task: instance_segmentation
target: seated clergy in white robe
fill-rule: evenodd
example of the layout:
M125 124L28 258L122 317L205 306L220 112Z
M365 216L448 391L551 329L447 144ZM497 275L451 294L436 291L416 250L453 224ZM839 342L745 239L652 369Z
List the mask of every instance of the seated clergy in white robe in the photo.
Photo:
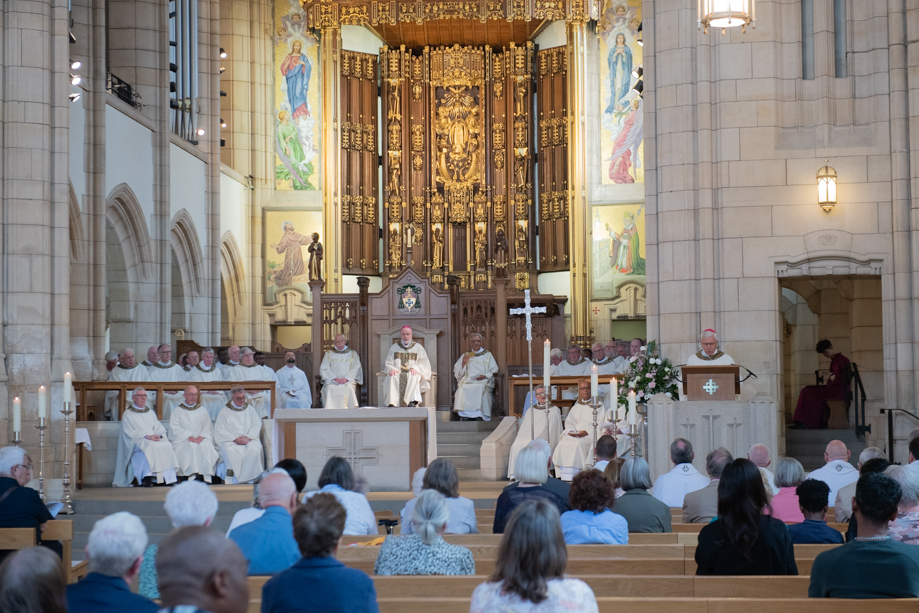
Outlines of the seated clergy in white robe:
M312 408L312 397L308 379L304 371L296 366L296 357L294 352L288 350L285 354L285 365L276 372L279 393L277 401L277 408L286 409L307 409Z
M172 446L168 440L166 430L157 418L155 411L145 406L147 398L146 391L139 386L132 393L132 405L128 407L123 417L119 445L119 454L117 460L113 484L117 487L128 487L135 478L138 485L150 486L154 483L176 483L176 472L178 462Z
M265 374L263 368L254 362L254 351L247 347L240 351L240 364L232 367L228 365L223 368L221 373L225 381L237 382L254 381L270 381L274 382L274 378L268 378ZM247 392L249 403L253 405L260 418L270 418L269 412L270 408L270 392L258 390Z
M553 459L556 469L556 477L570 482L578 472L593 465L594 461L593 452L593 409L589 406L590 398L590 381L584 380L579 383L578 391L579 397L576 403L572 407L566 418L563 432L553 453ZM598 438L602 417L602 407L598 412Z
M228 483L248 483L260 475L264 468L263 459L263 449L260 441L261 421L257 412L247 400L245 390L241 387L234 387L231 391L231 400L221 411L214 425L215 438L223 463L218 466L218 475Z
M198 401L199 392L195 386L187 386L184 392L184 401L177 406L169 420L169 438L173 446L179 465L179 475L187 477L201 476L205 482L210 483L220 458L215 445L213 427L210 417L206 410Z
M382 405L387 406L417 406L421 404L423 391L430 389L430 382L432 374L432 368L424 347L413 341L412 328L404 325L401 331L401 341L391 346L384 361L383 370L386 374L383 384Z
M357 386L363 384L363 376L361 364L358 354L347 346L346 340L341 333L334 336L334 347L324 354L320 367L320 377L322 381L321 398L322 407L330 409L338 409L355 408L359 405L357 395Z
M187 382L194 383L223 382L223 378L216 364L215 353L213 348L208 347L201 351L201 360L198 359L198 352L190 351L187 356L188 366L186 370ZM199 390L198 401L204 408L212 421L216 420L220 410L226 405L227 397L222 390Z
M150 375L150 382L183 383L187 382L187 377L183 366L171 361L172 350L170 345L163 344L158 347L158 359L148 371ZM178 390L164 391L162 406L162 414L164 421L169 419L175 407L183 401L182 391Z
M718 336L715 330L711 329L707 329L702 332L701 339L701 343L702 349L688 358L686 364L691 366L708 365L730 365L734 364L734 360L727 354L719 350L719 343Z
M508 477L511 481L515 478L514 469L517 456L521 450L534 440L534 431L536 439L546 439L550 448L550 455L557 445L561 434L562 426L559 408L553 405L547 406L545 390L544 386L540 385L533 389L537 404L532 405L525 413L520 423L518 432L509 454Z
M552 374L555 376L589 376L592 363L590 360L582 357L580 348L576 345L569 345L567 352L567 359L559 363ZM577 398L577 388L573 387L566 387L562 393L562 398L569 399L573 399Z
M152 369L154 364L158 361L159 357L158 352L158 345L151 345L148 349L146 353L146 359L141 362L141 365L146 368L149 374Z
M119 355L119 364L115 366L109 374L109 381L118 382L127 382L144 383L150 381L147 369L135 362L134 350L130 348L124 348ZM127 398L119 399L119 392L107 391L105 398L104 413L107 419L114 421L119 421L119 403L127 403Z
M482 347L483 339L482 334L474 333L470 337L471 350L463 354L457 361L454 367L454 375L457 381L457 389L455 394L454 409L462 418L473 419L481 418L485 421L490 421L495 386L494 376L498 371L498 365L493 355Z

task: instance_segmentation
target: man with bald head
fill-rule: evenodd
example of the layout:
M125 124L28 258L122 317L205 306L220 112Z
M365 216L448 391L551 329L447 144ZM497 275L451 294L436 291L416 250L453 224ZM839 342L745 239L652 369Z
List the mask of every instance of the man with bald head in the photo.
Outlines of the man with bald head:
M159 544L156 556L157 577L162 605L161 613L244 613L248 610L249 588L246 576L247 562L236 544L219 533L202 526L189 526L178 529L166 536Z
M263 478L259 486L258 506L266 512L260 517L234 529L226 536L238 545L244 556L250 562L248 575L261 575L276 574L290 567L300 559L300 553L293 534L292 514L298 503L296 486L291 478L286 474L272 473Z
M146 353L146 359L140 364L148 370L148 375L150 370L157 361L158 359L158 345L151 345L148 349Z
M146 369L135 362L135 354L133 348L126 347L119 354L119 363L113 368L109 374L108 380L114 382L132 382L140 384L150 381L149 375ZM105 398L104 414L108 420L116 421L120 420L120 409L119 404L124 404L126 399L119 400L120 393L114 391L107 391Z
M770 451L764 444L754 444L748 452L747 459L755 464L768 481L774 495L779 494L779 488L776 488L774 474L767 468L771 465Z
M851 452L842 441L832 440L827 446L824 456L826 462L825 466L810 473L807 478L823 481L830 487L828 506L834 508L838 490L858 480L859 474L855 467L849 461Z
M169 439L173 446L179 466L179 475L211 483L219 458L215 445L213 427L209 414L199 402L199 393L197 387L189 385L184 389L184 399L173 412L169 421Z
M362 366L358 354L348 346L347 341L342 334L336 334L333 340L335 345L324 354L320 367L320 377L322 381L321 403L324 408L338 409L353 408L358 407L357 386L363 384Z

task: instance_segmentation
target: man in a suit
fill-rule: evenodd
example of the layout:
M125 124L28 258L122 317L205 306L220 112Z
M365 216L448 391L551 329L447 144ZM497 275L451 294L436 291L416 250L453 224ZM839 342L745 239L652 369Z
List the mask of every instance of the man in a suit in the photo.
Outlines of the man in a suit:
M68 613L156 613L160 609L153 601L131 592L129 585L139 572L148 539L144 525L138 517L126 512L119 512L97 520L89 536L86 550L90 573L76 584L69 585L67 590Z
M685 495L683 506L683 523L710 523L718 514L718 487L724 466L733 460L732 454L726 448L720 447L709 452L706 458L706 470L711 480L708 486L696 491L690 492Z
M334 557L345 525L346 511L333 495L320 492L298 507L293 516L293 530L302 558L290 568L276 575L265 584L262 593L261 613L276 613L290 611L321 611L325 613L379 613L373 581L362 571L346 567Z

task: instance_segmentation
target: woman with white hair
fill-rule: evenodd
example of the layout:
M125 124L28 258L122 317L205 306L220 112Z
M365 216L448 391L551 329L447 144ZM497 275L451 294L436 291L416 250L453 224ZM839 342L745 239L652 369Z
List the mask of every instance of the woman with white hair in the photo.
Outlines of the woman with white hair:
M412 518L414 534L402 536L387 536L382 546L375 565L375 575L475 575L475 567L472 553L466 548L446 543L442 537L447 527L449 515L445 497L439 491L428 489L422 492L414 506Z
M166 498L164 505L165 510L171 521L174 530L188 526L209 526L215 517L218 509L218 501L216 496L207 485L200 481L188 480L172 488ZM139 593L148 598L154 599L160 597L157 585L157 576L155 564L155 558L158 547L154 544L148 547L144 553L139 578Z
M885 470L885 474L891 477L899 483L901 488L901 497L898 507L897 518L888 524L888 535L891 539L914 545L919 545L919 474L905 466L897 465L892 465Z
M568 501L564 500L557 494L545 487L548 476L548 458L542 450L534 446L527 446L518 454L515 471L519 484L515 488L502 492L497 501L493 530L495 534L503 533L506 525L514 509L528 500L543 500L554 505L560 515L568 510Z
M47 522L53 518L36 490L26 486L33 478L33 462L23 448L15 446L0 448L0 528L34 528L40 540L41 533L47 528ZM39 540L39 544L48 548L62 557L63 546L59 541L43 541Z
M67 605L65 596L66 582L60 557L43 547L30 547L15 552L6 559L0 567L0 611L22 613L67 613Z

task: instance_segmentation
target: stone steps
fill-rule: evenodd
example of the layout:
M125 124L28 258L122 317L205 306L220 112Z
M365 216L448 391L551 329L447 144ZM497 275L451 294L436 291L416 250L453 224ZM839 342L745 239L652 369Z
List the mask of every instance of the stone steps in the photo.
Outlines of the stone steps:
M849 429L834 430L828 429L815 430L805 429L801 430L787 428L786 433L786 456L795 458L800 462L806 471L811 471L825 465L824 454L827 444L833 440L839 440L845 443L851 452L850 463L857 468L858 456L866 447L864 440L858 438L853 430Z
M478 421L442 421L437 424L438 457L451 460L459 471L470 471L467 476L460 475L461 480L481 480L480 467L480 451L482 443L501 422L497 419L490 422Z

